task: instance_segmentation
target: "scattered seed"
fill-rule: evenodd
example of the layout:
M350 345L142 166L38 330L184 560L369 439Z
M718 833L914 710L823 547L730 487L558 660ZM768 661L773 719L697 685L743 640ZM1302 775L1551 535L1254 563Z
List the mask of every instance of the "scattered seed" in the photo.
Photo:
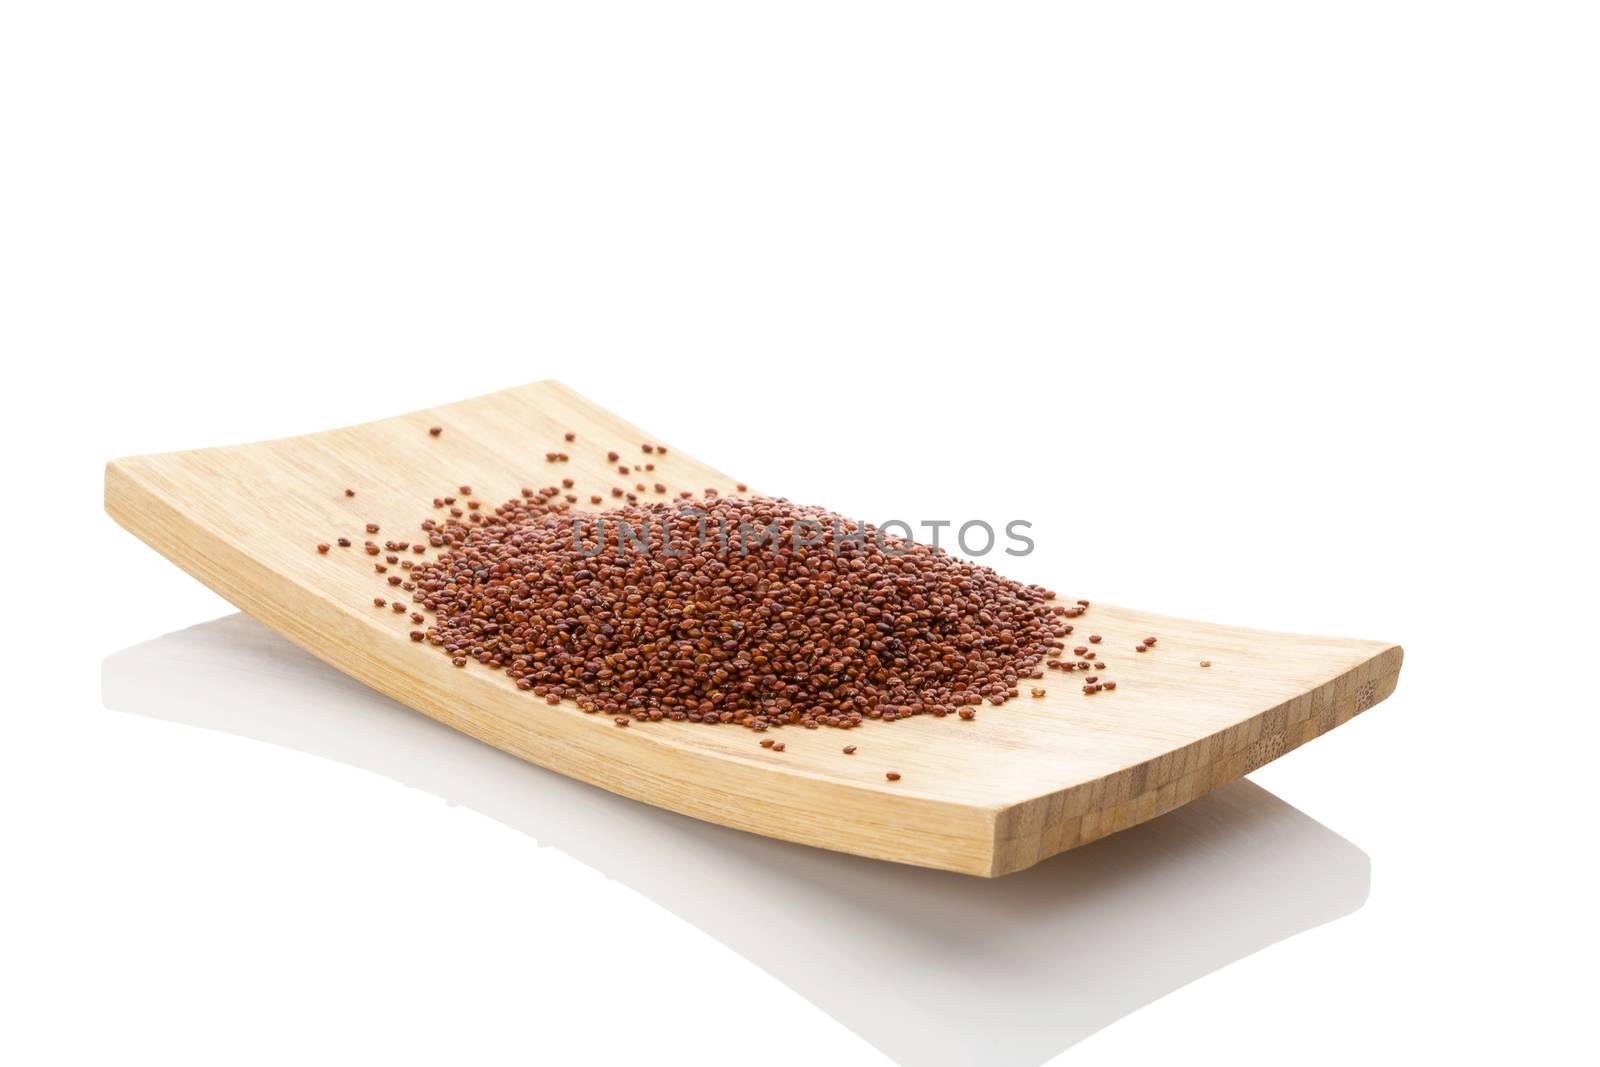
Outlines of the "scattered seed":
M316 547L317 552L320 554L327 554L330 550L330 545L326 543L319 543Z
M429 428L429 434L436 437L442 434L442 427L438 426L433 426Z
M853 745L845 745L842 750L844 754L849 755L854 754L857 750L857 746Z
M1212 665L1210 660L1200 660L1199 666L1203 668L1208 668Z
M569 443L576 441L576 433L568 431L564 435L564 440Z
M1041 698L1046 695L1046 691L1044 688L1034 687L1031 690L1031 696L1035 698Z
M885 774L887 781L898 781L901 777L900 773L894 771L890 771Z

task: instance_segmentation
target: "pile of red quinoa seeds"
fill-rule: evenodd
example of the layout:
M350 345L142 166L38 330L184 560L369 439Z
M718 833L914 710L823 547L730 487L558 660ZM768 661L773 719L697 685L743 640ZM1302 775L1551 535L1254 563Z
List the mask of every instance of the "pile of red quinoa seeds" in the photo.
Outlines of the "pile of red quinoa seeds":
M551 487L510 500L489 512L472 502L468 513L441 498L444 518L421 524L435 558L409 561L403 584L414 600L413 623L432 612L433 624L410 633L465 665L471 660L506 672L518 687L555 704L564 699L622 724L663 720L740 725L759 731L784 725L846 727L925 714L971 719L984 699L996 706L1017 695L1020 680L1042 678L1044 662L1057 669L1104 669L1095 657L1061 661L1070 624L1089 604L1056 605L1054 593L1003 578L994 571L927 545L879 539L873 527L780 499L727 497L625 505L604 511L576 512L565 489ZM649 532L648 552L620 537L622 525ZM749 545L737 533L745 526L778 535Z

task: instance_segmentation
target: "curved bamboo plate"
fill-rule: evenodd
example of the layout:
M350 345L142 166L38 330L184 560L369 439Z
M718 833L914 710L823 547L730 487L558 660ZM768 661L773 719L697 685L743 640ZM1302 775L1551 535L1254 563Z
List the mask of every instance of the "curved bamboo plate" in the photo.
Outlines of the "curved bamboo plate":
M433 499L464 483L488 506L571 476L581 499L627 481L663 482L671 489L734 491L730 478L677 451L644 457L639 445L653 438L555 382L548 381L368 424L264 443L117 459L106 465L105 508L116 521L218 593L324 661L411 708L521 758L622 795L726 826L859 855L985 876L999 876L1158 815L1249 772L1385 699L1395 689L1403 651L1385 642L1290 635L1180 620L1096 603L1077 623L1077 634L1102 633L1119 690L1085 697L1076 676L1047 670L1042 700L1024 696L967 721L924 716L847 731L783 729L786 752L770 753L745 728L662 722L622 729L567 702L555 707L516 689L505 675L474 663L461 671L436 649L410 641L407 617L372 607L373 595L389 595L360 546L365 522L381 524L376 540L413 538ZM658 469L622 480L606 451ZM314 544L343 535L357 546L319 555ZM1135 656L1131 646L1147 634L1159 636L1158 650ZM568 463L545 463L552 450L570 453Z

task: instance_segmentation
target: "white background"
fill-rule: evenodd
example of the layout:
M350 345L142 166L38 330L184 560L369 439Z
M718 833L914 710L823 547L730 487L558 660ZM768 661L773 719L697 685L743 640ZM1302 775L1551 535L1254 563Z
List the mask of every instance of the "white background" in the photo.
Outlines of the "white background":
M1398 693L1385 704L1253 777L1370 855L1372 896L1356 913L1248 957L1134 1013L1061 1056L1063 1063L1345 1063L1384 1054L1572 1057L1593 1006L1594 416L1600 233L1595 7L1582 3L648 4L319 3L4 4L0 32L0 351L7 399L5 486L14 520L6 575L0 1060L43 1062L887 1063L861 1039L688 923L512 829L371 774L238 738L101 710L98 665L111 652L230 609L101 514L99 474L107 457L310 432L552 376L738 477L855 515L1030 516L1040 550L1008 571L1111 602L1245 625L1398 640L1408 649Z

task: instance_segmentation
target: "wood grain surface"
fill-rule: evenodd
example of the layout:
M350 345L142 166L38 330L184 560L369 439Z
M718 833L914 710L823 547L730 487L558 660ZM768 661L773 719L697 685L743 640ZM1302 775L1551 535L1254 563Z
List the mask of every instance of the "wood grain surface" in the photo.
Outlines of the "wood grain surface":
M486 507L569 476L582 500L640 480L679 490L734 492L733 480L682 452L645 456L639 445L658 440L555 382L543 382L377 422L277 441L113 460L106 469L105 506L116 521L224 597L321 659L413 709L528 761L632 798L726 826L865 856L986 876L1006 874L1160 814L1259 767L1383 700L1395 689L1403 651L1387 642L1292 635L1175 619L1097 603L1076 623L1076 634L1101 633L1118 691L1086 696L1077 675L1045 671L1045 698L1020 697L968 721L922 716L847 730L784 728L785 752L770 752L745 728L662 721L622 729L565 701L556 707L517 689L506 675L473 662L457 670L438 649L408 640L409 619L372 605L372 597L390 595L360 547L368 521L383 527L376 539L415 540L435 498L468 483ZM657 470L623 478L605 456L609 449ZM350 536L356 547L318 554L315 545ZM1136 656L1132 646L1147 634L1159 637L1157 649ZM545 463L552 450L570 454L568 463Z

